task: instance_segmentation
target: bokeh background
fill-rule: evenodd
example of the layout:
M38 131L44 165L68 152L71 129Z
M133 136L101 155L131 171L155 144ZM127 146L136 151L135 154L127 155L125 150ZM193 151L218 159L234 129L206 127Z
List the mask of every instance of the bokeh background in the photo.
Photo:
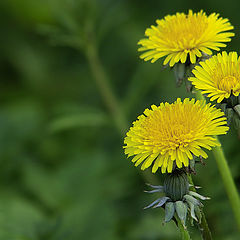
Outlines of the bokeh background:
M199 1L105 0L0 0L0 7L0 169L0 240L7 240L116 240L120 239L133 240L180 239L179 233L173 222L163 226L164 213L162 209L144 211L141 209L157 197L142 192L147 189L145 182L161 182L161 174L141 173L123 154L123 137L128 127L145 108L163 101L173 101L178 97L193 96L186 93L185 87L176 88L173 72L167 68L163 69L161 60L153 64L140 61L136 43L143 37L145 29L158 19L178 11L187 12L190 8L197 11L202 9L208 13L217 12L228 18L235 27L235 36L226 49L239 51L240 42L239 25L239 2L206 0ZM214 239L240 239L215 161L210 153L205 166L197 166L197 174L194 178L195 183L202 186L200 193L211 198L205 205L205 211ZM239 139L235 130L231 130L227 135L221 138L222 143L239 191L240 189L240 162ZM194 240L200 239L196 226L189 226L189 230Z

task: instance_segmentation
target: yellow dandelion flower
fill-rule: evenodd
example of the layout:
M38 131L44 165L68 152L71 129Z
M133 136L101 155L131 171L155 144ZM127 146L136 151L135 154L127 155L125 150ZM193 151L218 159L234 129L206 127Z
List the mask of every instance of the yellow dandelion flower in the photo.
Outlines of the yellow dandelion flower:
M197 89L202 90L202 94L208 94L208 97L211 97L210 100L213 101L217 99L218 104L225 98L229 98L232 94L236 96L240 95L240 58L235 51L228 54L226 52L222 52L222 54L218 54L203 62L200 62L200 66L196 66L192 72L195 77L190 77L189 79L195 87Z
M188 14L180 13L176 13L176 15L169 15L162 19L156 21L157 25L146 29L145 34L147 38L141 40L137 43L142 46L137 50L142 51L147 51L139 57L146 61L151 60L152 63L162 57L167 56L164 61L164 65L168 64L172 67L177 62L185 63L189 54L190 60L192 64L196 63L196 57L201 57L203 52L204 53L212 56L212 51L209 49L220 51L219 47L224 47L227 45L222 42L227 42L231 41L230 37L234 36L234 33L226 31L234 29L233 27L226 18L219 18L219 14L213 13L208 16L202 11L194 13L190 9Z
M191 100L187 98L182 102L179 97L177 101L171 104L167 103L162 103L158 106L152 105L150 109L146 109L142 115L140 115L128 132L124 140L125 146L125 153L130 157L134 156L132 159L136 166L142 163L141 169L143 170L150 167L153 163L152 172L156 172L158 168L161 168L162 173L171 172L176 165L178 168L187 167L189 164L189 160L193 159L193 155L205 158L209 157L201 147L211 150L211 147L218 146L219 144L213 136L214 135L226 134L229 128L226 125L226 117L224 117L224 113L209 104L205 105L205 101L201 101L193 99Z

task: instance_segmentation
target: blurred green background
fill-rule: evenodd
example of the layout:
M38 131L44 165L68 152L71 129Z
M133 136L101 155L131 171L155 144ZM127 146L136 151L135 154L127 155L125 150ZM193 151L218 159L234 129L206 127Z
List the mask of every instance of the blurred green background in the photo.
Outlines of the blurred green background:
M162 67L162 59L154 64L140 60L136 43L143 37L145 29L158 19L178 11L187 12L190 8L197 11L202 9L208 13L217 12L228 18L235 27L235 36L227 49L239 51L240 42L239 27L239 2L206 0L193 2L189 0L181 1L103 0L0 0L0 27L1 35L0 53L0 235L0 240L107 240L130 239L152 240L159 239L168 240L181 239L173 222L163 226L163 209L141 210L156 197L144 193L146 181L156 182L156 178L161 183L161 174L155 174L155 179L148 179L124 156L122 147L124 132L145 108L163 101L173 101L178 97L192 96L186 93L185 87L176 88L173 72ZM214 160L210 152L205 166L197 166L197 174L194 178L195 184L203 186L199 193L212 198L205 205L205 211L214 239L240 239L235 222ZM221 139L237 186L240 191L240 163L239 140L236 133L234 129ZM197 227L188 226L193 239L200 239ZM105 85L106 79L110 89Z

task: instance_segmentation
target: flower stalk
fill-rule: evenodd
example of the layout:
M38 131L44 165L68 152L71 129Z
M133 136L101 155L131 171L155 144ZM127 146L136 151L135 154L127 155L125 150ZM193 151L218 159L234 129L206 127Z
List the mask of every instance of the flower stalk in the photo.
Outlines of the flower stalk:
M228 196L236 221L239 230L240 232L240 201L238 192L232 176L231 172L229 168L228 163L224 154L222 147L215 147L213 150L213 154L216 160L223 182L224 186ZM216 139L218 139L217 136Z
M191 240L191 238L187 229L183 224L179 218L179 217L176 216L175 219L177 220L177 224L180 231L181 232L182 240Z
M212 235L208 225L207 220L204 213L202 212L204 211L201 211L202 219L201 218L201 223L199 223L199 229L201 233L203 239L206 240L212 240Z

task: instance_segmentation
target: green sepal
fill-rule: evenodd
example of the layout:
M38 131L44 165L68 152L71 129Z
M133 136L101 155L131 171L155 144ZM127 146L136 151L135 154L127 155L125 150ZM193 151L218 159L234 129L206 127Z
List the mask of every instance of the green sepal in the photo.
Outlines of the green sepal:
M188 203L190 203L197 206L203 206L203 204L197 199L190 195L185 195L184 198L187 202Z
M232 121L234 113L233 109L231 108L227 108L225 113L227 118L227 122L229 126L230 125Z
M198 220L195 215L195 206L192 202L188 201L187 202L190 208L190 212L191 216L194 220L198 221Z
M191 161L189 161L189 165L190 169L194 171L195 165L195 155Z
M185 227L186 218L187 214L187 205L181 201L176 201L175 204L176 211L178 216L183 223Z
M236 129L240 129L240 115L239 117L237 113L235 113L233 117L233 124Z
M190 222L191 226L194 226L193 218L190 218Z
M176 80L177 87L181 86L181 85L183 82L185 76L186 68L185 64L179 63L177 63L173 68Z
M195 212L197 216L199 224L200 223L201 223L202 216L200 208L201 207L195 206Z
M191 191L189 191L189 194L202 200L209 200L210 198L209 197L205 197L195 192Z
M175 210L175 206L173 202L167 202L165 206L165 222L169 222L172 218L174 216Z
M231 95L230 98L231 103L232 107L233 107L238 104L238 97L237 96Z
M240 104L239 104L235 106L234 109L240 119Z
M222 104L218 104L220 105L220 109L226 114L227 104L225 103L220 103Z

